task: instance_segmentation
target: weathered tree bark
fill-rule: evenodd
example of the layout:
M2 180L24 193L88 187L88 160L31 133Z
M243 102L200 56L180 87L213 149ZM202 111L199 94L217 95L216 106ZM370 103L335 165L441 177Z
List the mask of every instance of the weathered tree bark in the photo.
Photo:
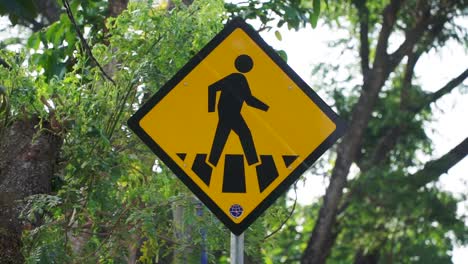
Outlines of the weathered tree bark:
M28 119L15 121L10 127L4 128L3 132L0 136L0 260L4 263L23 263L23 258L21 252L21 240L22 224L18 217L21 199L34 194L47 193L51 192L51 179L54 173L56 163L62 142L61 138L51 133L47 124L42 124L45 129L39 130L39 119L34 117Z
M374 251L367 254L363 254L365 253L361 250L359 250L355 257L354 264L378 264L379 262L379 257L380 257L378 252Z
M47 20L47 25L51 24L56 21L59 20L61 12L60 6L58 4L56 0L35 0L34 3L35 4L37 9Z
M119 15L127 8L129 0L109 0L109 16L112 17L116 17Z

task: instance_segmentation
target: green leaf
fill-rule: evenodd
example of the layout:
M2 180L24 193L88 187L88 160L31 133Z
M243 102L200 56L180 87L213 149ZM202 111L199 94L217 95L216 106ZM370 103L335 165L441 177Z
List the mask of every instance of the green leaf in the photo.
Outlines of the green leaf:
M309 18L312 28L315 28L317 25L318 19L320 15L321 9L321 0L314 0L313 3L313 13L310 14L310 20Z
M282 41L282 37L281 33L277 30L275 32L275 37L280 41Z
M313 9L314 13L320 14L321 8L321 0L313 0Z
M300 3L300 7L302 8L309 9L313 8L313 0L302 0Z
M285 61L287 62L288 56L287 58L287 53L283 50L277 50L278 55Z
M314 14L313 12L310 16L309 22L310 21L312 28L316 28L318 20L319 15L318 14L314 12Z

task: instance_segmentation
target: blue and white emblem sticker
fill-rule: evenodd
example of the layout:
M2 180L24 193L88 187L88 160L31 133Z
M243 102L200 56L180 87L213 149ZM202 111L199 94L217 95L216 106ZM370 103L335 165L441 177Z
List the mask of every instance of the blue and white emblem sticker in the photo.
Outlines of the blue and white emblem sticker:
M239 218L243 213L243 209L244 210L241 205L237 204L234 204L230 207L229 211L231 216L235 218Z

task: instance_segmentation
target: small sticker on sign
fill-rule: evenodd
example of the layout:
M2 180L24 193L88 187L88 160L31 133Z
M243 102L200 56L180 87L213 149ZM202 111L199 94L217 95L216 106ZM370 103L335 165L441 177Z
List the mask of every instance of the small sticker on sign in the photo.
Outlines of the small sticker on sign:
M238 218L242 215L243 211L243 209L241 205L237 204L234 204L230 207L229 211L232 217L237 218Z

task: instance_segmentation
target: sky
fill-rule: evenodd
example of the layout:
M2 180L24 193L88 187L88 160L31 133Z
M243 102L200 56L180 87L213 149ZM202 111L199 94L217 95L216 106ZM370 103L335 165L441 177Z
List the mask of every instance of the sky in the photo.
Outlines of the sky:
M274 30L261 33L262 37L275 49L286 50L288 57L288 65L300 75L310 86L314 87L311 74L313 66L321 62L332 62L338 60L343 63L354 60L352 56L346 55L340 56L336 50L328 47L326 42L340 36L344 36L343 32L332 32L324 26L319 25L315 30L309 27L298 31L289 31L284 28L280 29L282 40L278 40L275 36ZM434 151L431 157L421 156L420 159L425 161L438 158L461 142L468 134L468 124L466 116L468 112L468 92L461 94L457 88L455 91L439 100L433 107L435 121L427 125L426 131L434 143ZM450 43L447 47L422 57L415 70L424 90L429 92L437 90L468 67L468 55L467 50L455 43ZM442 175L436 184L443 189L454 193L458 196L468 193L467 173L468 169L468 158L465 158L449 170L447 174ZM325 194L327 182L322 176L312 175L306 175L305 185L298 185L298 202L305 204L310 204ZM455 247L452 259L455 264L464 264L468 258L468 247ZM458 204L458 212L465 215L468 211L468 200ZM468 85L468 81L466 79L463 85ZM468 27L468 20L463 23Z

